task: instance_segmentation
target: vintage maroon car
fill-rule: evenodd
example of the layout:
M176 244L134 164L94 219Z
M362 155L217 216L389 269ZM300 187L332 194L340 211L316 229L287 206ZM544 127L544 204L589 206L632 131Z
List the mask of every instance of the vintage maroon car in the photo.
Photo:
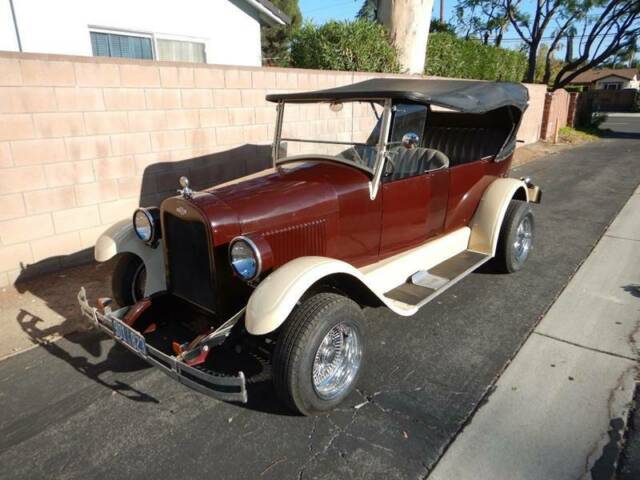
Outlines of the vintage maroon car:
M529 202L539 202L541 191L527 179L507 178L521 120L528 103L528 91L520 84L446 80L376 79L322 91L267 95L267 100L278 104L272 168L204 191L193 192L184 176L178 196L166 199L159 208L142 208L104 233L96 243L95 256L99 262L119 255L113 278L113 293L118 309L107 298L90 307L83 288L78 296L83 313L130 350L184 384L216 397L233 401L247 401L247 382L269 370L277 393L289 407L307 415L332 409L354 389L366 355L365 306L384 306L407 317L488 260L504 273L520 270L531 252L535 223Z

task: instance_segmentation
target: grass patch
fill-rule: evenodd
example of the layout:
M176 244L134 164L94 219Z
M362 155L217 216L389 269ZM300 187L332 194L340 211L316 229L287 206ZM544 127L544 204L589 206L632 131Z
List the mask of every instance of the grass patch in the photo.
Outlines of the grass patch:
M596 127L581 127L575 128L567 126L560 128L558 136L560 143L576 144L580 144L595 141L601 138L605 131Z

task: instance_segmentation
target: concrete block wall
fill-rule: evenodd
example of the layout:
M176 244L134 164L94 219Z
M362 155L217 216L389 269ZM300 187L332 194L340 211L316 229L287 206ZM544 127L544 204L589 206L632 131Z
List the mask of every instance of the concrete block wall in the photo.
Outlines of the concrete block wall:
M196 187L211 185L268 167L276 108L263 99L268 92L326 88L350 83L374 76L360 73L182 64L118 59L6 53L0 51L0 287L36 274L87 260L97 237L114 222L131 216L133 210L140 205L157 204L162 198L174 193L179 175L188 175ZM519 138L527 143L536 141L540 133L545 86L529 85L531 104L525 115ZM290 121L308 122L299 116Z

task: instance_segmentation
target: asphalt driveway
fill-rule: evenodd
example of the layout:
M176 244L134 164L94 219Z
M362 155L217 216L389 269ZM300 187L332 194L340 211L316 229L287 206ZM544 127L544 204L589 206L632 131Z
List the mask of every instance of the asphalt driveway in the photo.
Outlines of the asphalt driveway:
M537 234L535 251L526 269L515 275L498 275L483 271L471 275L411 318L401 318L383 309L368 309L369 331L368 365L357 391L341 409L327 416L312 418L291 416L279 406L268 383L252 387L249 405L226 404L191 391L150 368L97 332L82 333L29 351L0 362L0 477L13 478L324 478L423 478L490 392L492 384L640 182L639 141L629 134L555 154L514 170L513 176L529 176L544 189L543 204L536 208ZM33 321L26 306L18 320L28 326Z

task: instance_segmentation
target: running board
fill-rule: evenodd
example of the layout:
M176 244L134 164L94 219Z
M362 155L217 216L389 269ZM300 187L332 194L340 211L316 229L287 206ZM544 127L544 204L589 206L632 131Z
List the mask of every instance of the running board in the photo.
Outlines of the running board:
M466 250L427 270L419 271L413 274L407 282L385 293L385 297L395 301L401 302L409 306L419 308L432 300L489 260L491 256L469 250Z

